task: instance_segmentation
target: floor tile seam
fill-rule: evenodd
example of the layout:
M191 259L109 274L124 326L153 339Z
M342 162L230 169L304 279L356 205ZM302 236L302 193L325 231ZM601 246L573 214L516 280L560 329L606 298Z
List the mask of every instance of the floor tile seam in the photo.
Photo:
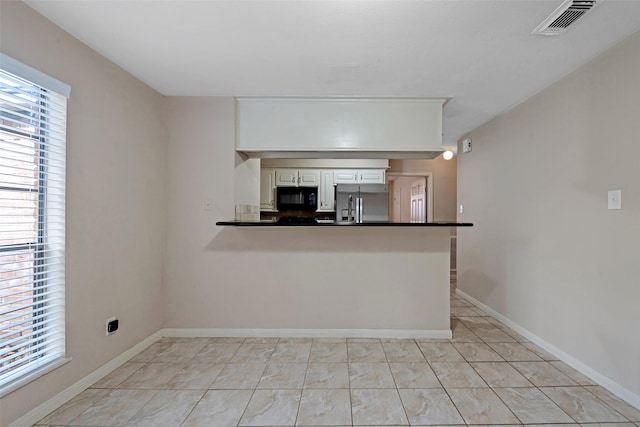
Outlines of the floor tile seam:
M159 390L153 389L146 389L142 391L154 391L153 395L144 401L136 412L124 421L123 422L124 424L119 425L127 425L126 423L134 418L143 408L147 404L156 396ZM104 393L106 394L99 399L77 416L75 417L68 423L66 425L70 426L77 425L83 425L81 424L73 424L73 421L82 416L85 412L94 407L101 401L107 397L111 393ZM127 389L117 389L120 390L129 390Z
M302 390L304 390L304 385L305 387L307 375L309 371L309 366L311 355L311 351L313 346L313 342L312 342L310 347L309 348L309 354L307 358L306 365L302 381ZM296 415L296 423L297 421L297 416L299 415ZM298 410L299 412L299 407Z
M349 351L348 338L345 345L346 346L347 362L347 382L349 389L350 391L351 389L351 377L349 369ZM352 405L351 391L350 394L350 404ZM353 423L353 414L352 416L352 425Z
M498 353L486 343L481 343L487 345L491 350L491 351L495 352L497 356L501 358L503 360L471 360L464 355L456 346L457 343L458 345L465 344L480 344L478 343L465 343L453 342L451 343L454 347L467 363L490 363L495 362L499 363L503 362L507 362L507 361L503 356ZM451 362L454 363L456 362Z
M508 387L492 387L488 382L473 365L474 364L469 364L476 373L491 389L496 388L510 388ZM536 386L527 378L519 372L532 386L532 388ZM509 362L504 362L510 365ZM480 362L478 363L482 363L484 362ZM531 387L527 387L525 388L529 388ZM521 387L524 388L526 387Z
M437 374L436 373L436 377L440 383L445 393L456 410L461 419L463 420L464 424L468 426L469 424L458 407L448 390L444 386L441 382L439 377L438 379Z
M380 345L383 351L384 356L385 354L385 359L388 365L389 362L389 359L387 353L387 352L381 339L380 341Z
M520 424L524 425L525 423L515 412L502 398L501 396L492 389L493 394L498 397L498 398L502 403L514 416L519 422L520 420ZM569 418L573 419L572 417Z
M111 388L105 388L108 389L119 389L122 384L123 384L136 373L151 363L151 361L147 361L149 362L144 362L142 366L141 366L130 374L116 385L115 387ZM125 364L121 365L116 369L117 369L123 366ZM100 381L101 380L97 380L94 384ZM111 372L115 372L115 369L114 370ZM105 377L109 375L108 373ZM90 388L92 387L87 387Z
M547 395L544 391L544 389L567 388L579 388L583 389L593 396L607 407L628 421L602 421L586 422L582 423L569 414L568 415L578 423L581 424L585 424L618 423L633 423L635 422L630 420L626 416L593 393L586 389L586 387L581 385L573 385L571 386L546 386L538 387L542 393L546 396L558 406L560 405L551 397Z
M304 388L300 390L300 394L297 407L296 414L293 425L296 426L299 424L297 423L300 412L300 410L302 402L302 395L304 392ZM305 380L306 378L306 369L305 371ZM303 386L304 384L304 379L303 381Z
M613 410L631 423L635 422L640 421L640 420L632 420L627 417L619 411L614 407L594 393L589 390L588 387L590 386L579 385L579 387L580 387L589 393L597 399Z
M598 387L612 394L613 398L619 400L623 404L628 406L632 409L640 413L640 408L637 408L610 392L604 387L602 385L595 383L597 384L578 384L584 388L590 393L603 402L614 409L612 405L608 404L605 400L589 389L590 388L594 388ZM632 423L640 424L640 414L637 419L632 420L624 414L620 414L626 417Z
M580 387L581 385L577 382L561 371L552 365L549 361L545 360L539 360L534 361L513 361L509 363L524 376L525 374L521 371L515 366L512 365L515 363L545 363L550 368L558 372L562 378L563 377L569 380L571 384L564 385L538 386L541 387ZM529 381L534 382L530 380L532 379L527 378Z
M401 405L403 409L404 414L408 424L413 427L413 423L412 425L408 412L407 414L407 404L406 406L403 400L399 389L396 386L396 392L400 401Z
M542 393L557 406L571 418L575 422L579 424L581 424L573 415L569 414L560 407L559 403L558 403L550 396L543 390L546 388L559 388L552 386L546 387L542 386L544 387L537 387L541 393Z
M238 421L236 424L236 426L240 426L242 424L240 424L242 420L246 413L250 403L254 396L256 391L256 389L253 389L251 393L251 395L247 401L247 402L244 408L239 418L238 416Z
M350 411L351 423L352 427L354 425L353 414L353 397L351 385L351 380L349 372L348 363L347 366L347 378L349 398L349 404L351 409ZM349 355L348 342L347 344L347 361Z
M209 391L210 390L205 390L201 397L200 398L193 406L191 409L186 415L180 424L180 426L184 425L184 424L189 417L193 412L200 402L202 401Z
M571 419L577 423L578 421L564 410L560 405L543 392L540 388L536 386L535 388L547 398L557 408L563 413L565 414Z

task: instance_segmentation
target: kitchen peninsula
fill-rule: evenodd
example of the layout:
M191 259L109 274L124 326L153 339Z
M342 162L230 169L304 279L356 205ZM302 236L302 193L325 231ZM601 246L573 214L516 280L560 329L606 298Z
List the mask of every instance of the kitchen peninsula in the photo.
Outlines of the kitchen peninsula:
M254 286L249 305L256 307L264 316L259 330L252 329L250 333L267 336L422 338L450 339L452 335L450 324L450 243L451 227L471 227L471 223L373 223L351 224L324 223L283 225L275 222L229 222L217 222L221 226L220 238L225 240L226 248L239 253L262 253L260 269L269 264L269 276L265 278L264 286Z

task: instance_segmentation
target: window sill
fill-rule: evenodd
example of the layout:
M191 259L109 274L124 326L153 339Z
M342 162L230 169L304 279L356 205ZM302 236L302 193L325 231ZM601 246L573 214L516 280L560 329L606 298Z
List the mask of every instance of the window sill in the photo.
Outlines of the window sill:
M72 360L72 358L59 358L44 365L43 366L28 373L11 382L0 389L0 399L20 388L46 374L66 364Z

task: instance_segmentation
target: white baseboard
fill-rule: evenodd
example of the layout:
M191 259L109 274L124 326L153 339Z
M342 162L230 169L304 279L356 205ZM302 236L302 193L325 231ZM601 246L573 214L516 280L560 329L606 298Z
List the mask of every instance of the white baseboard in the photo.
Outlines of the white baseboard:
M134 356L155 342L163 336L162 331L158 331L123 353L117 356L107 363L72 385L27 413L23 416L11 423L8 427L22 427L31 426L49 414L62 405L69 401L96 382L126 362Z
M309 338L388 338L392 339L396 338L421 339L451 339L452 335L451 330L406 330L384 329L201 329L169 328L162 331L164 337L261 337L296 338L300 337Z
M581 373L638 409L640 409L640 396L629 390L575 358L522 327L498 312L469 295L459 289L456 289L456 294L467 300L480 308L519 334L558 358L565 363Z

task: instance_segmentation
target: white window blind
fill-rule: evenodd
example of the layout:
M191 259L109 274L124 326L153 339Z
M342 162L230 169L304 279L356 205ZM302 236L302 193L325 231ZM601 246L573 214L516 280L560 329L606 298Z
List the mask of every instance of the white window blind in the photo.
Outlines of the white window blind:
M16 387L47 367L65 357L65 194L66 96L22 78L14 73L27 70L22 76L30 77L29 67L7 59L3 54L0 64L0 395Z

